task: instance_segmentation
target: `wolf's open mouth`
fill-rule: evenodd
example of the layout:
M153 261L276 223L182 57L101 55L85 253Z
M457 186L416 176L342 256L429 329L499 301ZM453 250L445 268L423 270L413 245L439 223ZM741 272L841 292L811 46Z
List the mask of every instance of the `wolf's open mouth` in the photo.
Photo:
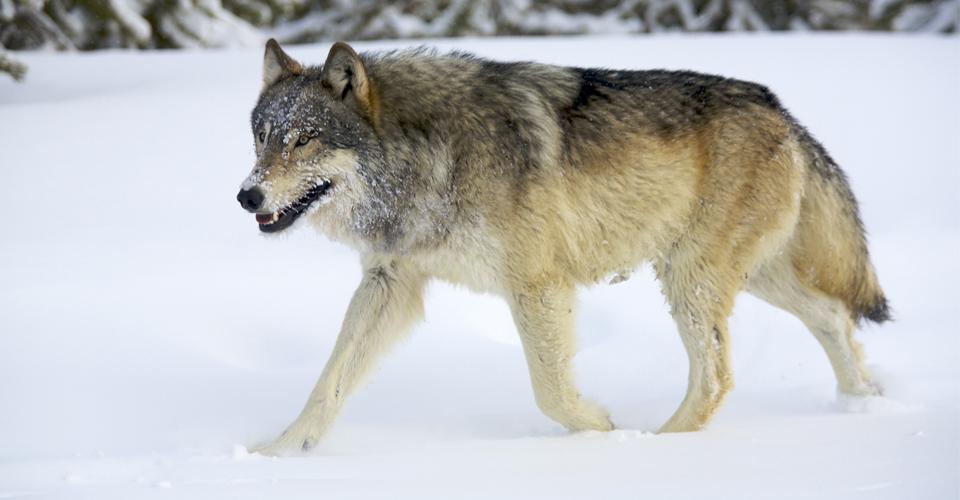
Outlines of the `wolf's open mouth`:
M327 193L332 186L331 182L327 180L309 190L304 196L291 204L273 213L263 214L256 214L256 220L259 225L259 229L263 232L271 233L280 231L288 227L313 203Z

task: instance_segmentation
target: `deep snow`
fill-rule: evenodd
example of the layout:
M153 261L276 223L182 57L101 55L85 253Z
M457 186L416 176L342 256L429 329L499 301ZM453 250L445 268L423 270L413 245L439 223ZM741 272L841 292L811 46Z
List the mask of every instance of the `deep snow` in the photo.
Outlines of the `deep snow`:
M736 388L711 426L700 434L652 435L678 404L685 388L686 358L650 271L644 269L622 284L592 288L581 295L578 368L583 393L608 407L620 431L571 435L537 412L508 310L501 301L437 283L430 288L426 319L352 400L327 439L309 457L274 459L245 454L243 447L274 437L296 415L323 365L360 272L354 253L303 229L283 238L264 239L233 198L254 160L248 116L259 88L260 50L208 52L29 54L29 78L20 86L0 78L0 202L6 208L0 250L0 498L536 498L957 498L960 449L960 326L957 319L960 236L960 44L957 37L763 36L456 40L430 43L493 57L586 66L695 69L764 82L815 133L847 172L861 204L879 274L898 321L860 332L870 364L888 397L866 401L837 401L827 357L796 319L742 294L731 322ZM306 62L321 63L328 46L293 47L290 53ZM396 42L356 44L362 49L408 46Z

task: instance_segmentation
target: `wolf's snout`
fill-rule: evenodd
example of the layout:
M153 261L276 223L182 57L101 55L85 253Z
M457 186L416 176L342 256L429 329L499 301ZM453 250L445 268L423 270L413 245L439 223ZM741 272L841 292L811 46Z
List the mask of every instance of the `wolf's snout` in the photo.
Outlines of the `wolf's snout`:
M256 188L250 189L241 189L237 196L237 200L244 209L250 212L256 212L261 206L264 200L264 195L260 190Z

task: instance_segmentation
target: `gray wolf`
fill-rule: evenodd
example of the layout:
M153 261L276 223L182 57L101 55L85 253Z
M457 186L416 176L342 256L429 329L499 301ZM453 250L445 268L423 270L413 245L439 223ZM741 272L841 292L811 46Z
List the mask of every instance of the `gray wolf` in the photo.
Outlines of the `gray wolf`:
M575 287L597 283L612 273L624 274L648 261L652 264L690 360L686 397L661 432L694 431L706 425L732 386L727 320L739 291L747 291L801 319L824 348L843 394L878 395L852 333L862 319L881 323L889 318L887 303L871 263L857 204L843 173L819 142L785 110L771 90L754 83L685 71L629 71L560 67L528 62L495 62L459 52L441 54L425 49L360 55L344 42L334 43L322 67L303 66L271 39L265 50L262 91L251 118L257 162L237 198L255 217L261 231L274 234L302 221L359 251L364 275L351 301L331 357L298 418L261 452L277 454L311 449L331 426L343 403L373 366L422 316L422 291L430 279L441 279L507 300L523 344L537 405L549 417L571 430L612 430L607 411L580 396L570 367L575 354Z

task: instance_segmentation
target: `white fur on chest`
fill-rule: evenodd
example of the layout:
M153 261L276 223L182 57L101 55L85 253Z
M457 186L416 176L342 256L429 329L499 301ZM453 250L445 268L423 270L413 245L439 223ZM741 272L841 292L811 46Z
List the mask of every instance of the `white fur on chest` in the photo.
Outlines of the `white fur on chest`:
M424 254L418 255L415 259L423 270L432 277L457 285L463 286L474 292L503 295L505 288L503 282L503 253L499 244L484 233L480 227L473 227L450 235L443 246Z

